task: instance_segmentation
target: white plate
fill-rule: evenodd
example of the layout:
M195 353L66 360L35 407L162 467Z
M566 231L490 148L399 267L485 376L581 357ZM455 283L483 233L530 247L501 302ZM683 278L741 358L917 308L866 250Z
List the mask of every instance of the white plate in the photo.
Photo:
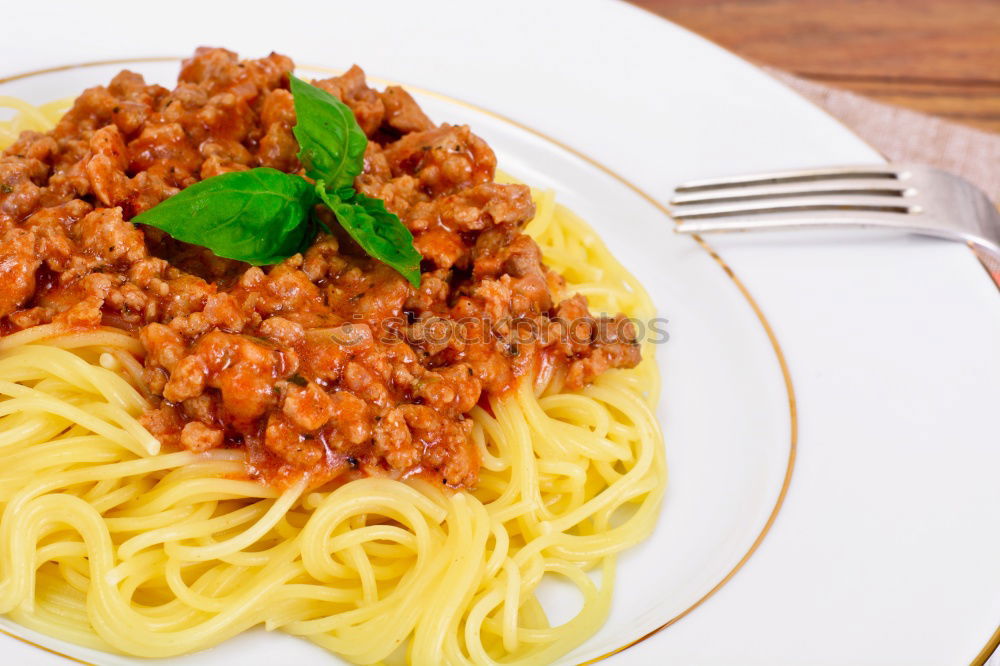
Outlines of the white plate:
M963 247L894 235L773 236L712 241L770 319L789 362L799 408L800 443L788 496L770 532L750 558L717 592L682 620L611 659L612 663L968 663L988 644L1000 612L1000 498L997 412L1000 384L1000 300L984 272ZM277 49L304 63L341 67L359 61L369 73L444 93L502 113L586 153L662 201L681 179L749 170L878 160L878 156L842 127L756 70L690 34L626 5L602 2L507 2L497 5L438 2L268 5L244 2L234 6L180 1L148 12L95 2L61 6L23 5L5 27L6 73L102 59L184 54L200 43L225 45L249 56ZM753 549L784 488L795 432L778 356L751 304L716 261L689 239L674 237L660 211L606 172L536 135L487 114L436 97L424 99L433 118L468 122L494 145L505 167L530 181L558 189L560 199L585 216L644 282L670 321L671 342L660 350L666 383L662 408L671 478L660 527L652 539L626 557L609 625L568 660L585 659L622 646L682 613L723 582ZM292 638L257 632L185 661L203 664L305 662L325 654ZM108 78L114 67L74 69L2 84L1 89L43 102ZM4 663L50 663L52 655L5 638L0 648ZM102 663L123 663L6 626L44 645ZM156 63L133 67L167 82L175 68Z

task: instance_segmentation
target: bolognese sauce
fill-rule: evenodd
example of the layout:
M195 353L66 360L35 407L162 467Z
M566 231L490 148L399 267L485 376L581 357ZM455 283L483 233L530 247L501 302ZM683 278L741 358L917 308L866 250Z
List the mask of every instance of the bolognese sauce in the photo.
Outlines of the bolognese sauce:
M143 380L153 405L141 421L166 447L202 451L218 447L245 448L249 475L279 486L307 474L312 485L365 475L426 476L455 487L474 487L480 461L471 437L470 409L510 390L522 376L580 388L609 368L633 367L641 360L635 332L624 317L594 317L582 295L566 294L564 279L544 265L537 244L522 231L535 212L527 186L496 183L494 151L467 127L433 123L403 88L372 89L357 65L342 75L313 82L348 105L368 138L363 172L354 183L359 192L382 199L410 230L422 258L420 288L362 251L346 233L320 234L308 250L272 267L259 267L217 257L205 248L178 242L155 228L131 224L130 219L199 180L260 165L299 174L293 100L287 85L293 62L282 55L244 61L225 49L202 48L183 63L177 87L171 91L124 70L107 85L86 90L52 132L26 132L0 158L0 326L4 334L51 322L71 331L109 325L135 333L145 350Z

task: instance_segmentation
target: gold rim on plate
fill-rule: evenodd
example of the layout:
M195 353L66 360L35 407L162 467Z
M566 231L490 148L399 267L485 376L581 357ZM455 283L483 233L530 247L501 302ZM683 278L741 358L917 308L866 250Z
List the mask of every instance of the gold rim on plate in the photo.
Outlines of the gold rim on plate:
M764 330L775 354L786 390L788 403L790 431L789 451L785 474L775 503L764 525L747 551L727 574L690 606L651 631L621 646L583 662L581 666L599 662L642 642L679 621L701 605L732 579L756 551L770 530L782 507L792 478L797 452L798 427L796 398L787 362L773 329L757 302L733 270L701 236L692 236L697 244L719 265L748 303ZM617 172L590 156L542 132L504 115L445 94L415 86L404 85L410 90L477 111L534 135L586 162L625 186L658 210L672 223L674 222L665 206L651 195ZM103 60L64 65L35 70L0 78L0 84L47 74L76 69L113 65L141 64L181 61L181 57L162 56L154 57ZM0 628L0 632L24 643L81 664L91 663L55 650ZM300 65L300 69L339 74L344 71L320 66ZM370 80L383 84L395 85L400 83L379 77L369 76ZM992 640L1000 640L1000 628Z

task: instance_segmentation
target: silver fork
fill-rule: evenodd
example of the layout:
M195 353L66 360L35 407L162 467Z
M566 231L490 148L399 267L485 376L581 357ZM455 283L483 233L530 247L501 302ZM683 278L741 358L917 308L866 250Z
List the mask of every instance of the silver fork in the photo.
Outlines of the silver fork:
M743 231L841 227L884 228L960 241L970 244L990 271L1000 271L1000 213L983 192L963 178L930 167L906 164L848 166L776 172L694 181L678 186L671 201L671 212L677 223L676 232L694 234Z

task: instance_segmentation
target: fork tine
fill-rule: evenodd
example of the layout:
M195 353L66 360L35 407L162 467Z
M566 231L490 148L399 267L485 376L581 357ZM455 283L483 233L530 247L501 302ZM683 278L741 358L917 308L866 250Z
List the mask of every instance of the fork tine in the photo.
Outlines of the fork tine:
M911 214L923 212L921 206L898 196L888 196L844 195L831 194L820 196L795 196L777 199L754 200L720 201L709 203L679 205L672 208L671 213L676 219L689 219L764 214L776 212L797 211L863 211Z
M857 179L864 178L887 179L901 179L906 177L906 172L898 170L891 165L863 165L855 166L779 171L767 173L689 181L676 187L676 193L719 189L737 186L801 182L834 179Z
M912 216L880 211L866 211L862 214L852 211L825 210L819 211L807 211L787 210L747 216L715 217L680 219L676 221L675 232L683 234L698 234L718 232L734 232L815 228L876 227L911 231L915 229L910 222L917 216ZM945 237L954 238L954 234L946 232L937 233L931 230L917 232Z
M684 205L726 201L747 200L809 195L882 195L899 197L916 195L916 190L898 181L880 178L867 180L855 179L839 179L804 182L784 182L772 184L735 186L726 188L701 189L675 195L669 202L673 205Z

